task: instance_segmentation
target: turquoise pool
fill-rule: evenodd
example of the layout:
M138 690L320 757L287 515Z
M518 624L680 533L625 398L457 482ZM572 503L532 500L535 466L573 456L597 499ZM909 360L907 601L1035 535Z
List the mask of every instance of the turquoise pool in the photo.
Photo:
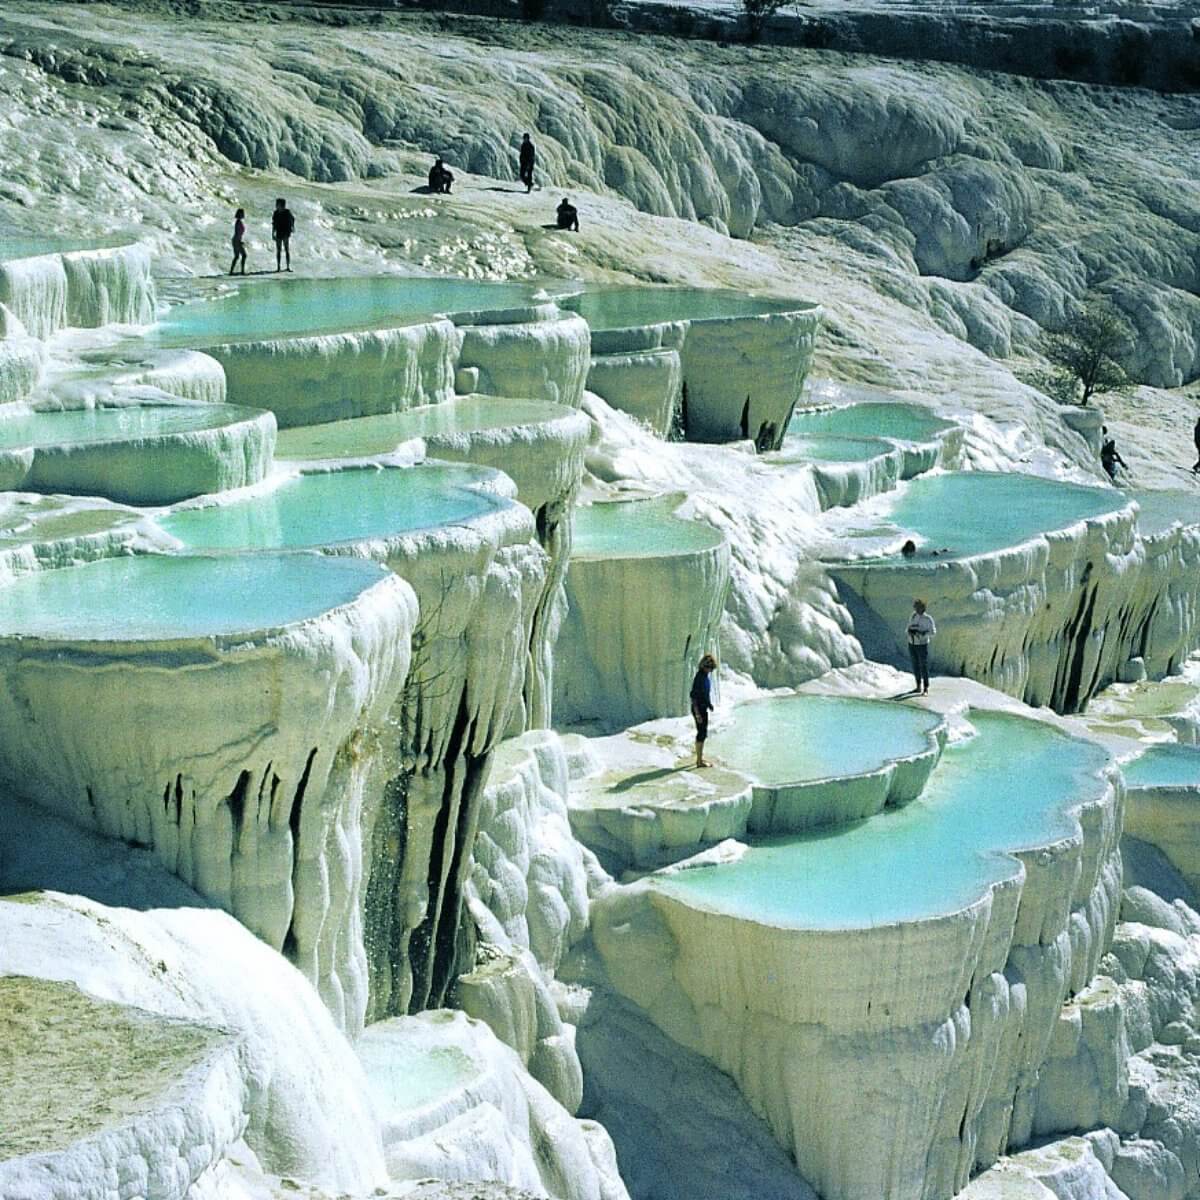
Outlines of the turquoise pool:
M108 407L77 410L40 412L0 419L0 449L40 448L82 443L133 441L165 435L213 429L245 420L257 414L253 410L227 405L202 405L198 404Z
M875 438L826 435L804 436L789 433L785 437L778 454L779 461L849 463L866 462L898 451L888 442Z
M1200 525L1200 494L1184 491L1165 491L1131 490L1124 494L1138 503L1139 509L1138 525L1143 534L1151 536L1164 532L1177 522L1187 525Z
M83 565L29 573L0 588L0 637L31 637L67 641L131 642L184 639L261 631L308 619L352 601L388 575L385 567L368 560L310 555L269 555L208 557L143 555L106 559Z
M572 559L632 558L656 557L699 552L712 549L723 543L722 535L705 523L681 519L673 515L684 499L683 495L671 495L647 500L600 502L575 508Z
M412 277L387 275L322 279L275 277L242 283L235 292L217 299L196 301L171 309L147 336L161 346L205 346L239 341L266 340L403 325L436 315L480 309L507 309L532 303L536 290L528 284L475 281L449 277Z
M812 309L815 305L803 301L752 295L734 291L713 289L643 285L585 285L582 291L557 299L560 306L571 309L585 318L593 331L604 331L671 322L750 317Z
M1151 747L1137 758L1121 767L1128 788L1174 788L1187 787L1200 789L1200 747L1174 744L1164 744Z
M887 562L904 562L898 547L899 538L912 537L922 551L946 548L951 558L989 553L1020 544L1044 533L1062 530L1078 522L1119 510L1128 503L1123 494L1108 488L1081 486L1018 473L959 472L921 476L884 499L867 534L896 538L898 546ZM929 561L922 553L915 562Z
M275 451L279 458L302 461L378 455L390 452L407 439L419 437L431 438L544 423L569 414L573 410L546 402L508 399L499 397L469 396L399 412L289 429L280 432Z
M419 530L464 522L507 506L509 501L471 486L484 476L471 466L423 465L414 468L350 469L300 475L287 480L274 489L229 503L180 510L160 517L159 525L190 549L283 549L308 548L392 537Z
M830 435L853 437L888 437L906 441L921 442L932 441L953 428L952 423L945 421L919 405L883 402L869 402L815 410L799 410L794 413L788 428L789 435L805 436Z
M977 711L970 716L978 735L948 748L922 796L905 807L889 810L862 822L769 841L752 847L738 862L652 877L656 888L681 902L760 923L807 929L844 929L928 918L962 908L979 898L988 884L1010 876L1014 866L996 853L1036 846L1072 832L1074 823L1067 811L1079 802L1101 795L1105 786L1098 776L1108 761L1107 753L1093 744L1071 739L1046 724L1004 714Z
M892 702L805 694L753 700L735 707L731 721L713 733L708 744L710 752L726 766L749 775L768 787L863 774L877 770L890 762L927 751L933 731L943 723L940 715L920 708Z

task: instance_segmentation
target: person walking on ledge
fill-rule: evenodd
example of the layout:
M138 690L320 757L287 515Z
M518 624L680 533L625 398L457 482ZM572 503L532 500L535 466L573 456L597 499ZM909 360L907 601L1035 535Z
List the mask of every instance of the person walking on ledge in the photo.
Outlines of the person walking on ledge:
M290 258L290 238L295 226L294 214L287 208L285 198L278 198L272 216L272 235L276 245L277 273L281 268L281 260L286 259L286 271L291 273Z
M921 599L915 599L913 603L914 610L906 628L907 637L916 693L927 695L929 690L928 655L930 642L937 633L934 619L926 612L926 603Z
M700 661L691 686L690 696L691 712L696 728L695 752L697 769L711 766L703 757L704 745L707 738L709 714L714 708L712 701L712 672L717 668L717 661L713 655L705 654Z
M578 210L566 197L561 202L556 209L556 229L578 232L579 228Z
M536 158L536 151L528 133L523 133L519 154L519 180L526 185L527 194L533 190L534 184L534 173Z
M233 259L228 274L233 275L240 260L241 268L240 273L244 275L246 270L246 252L244 240L245 236L245 213L243 208L237 208L235 215L235 219L232 237Z

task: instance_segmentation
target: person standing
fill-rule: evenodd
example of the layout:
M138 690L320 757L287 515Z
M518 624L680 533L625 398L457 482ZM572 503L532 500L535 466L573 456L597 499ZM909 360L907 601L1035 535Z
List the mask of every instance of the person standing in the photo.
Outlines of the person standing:
M1102 427L1102 445L1100 455L1102 465L1111 480L1115 482L1117 463L1123 468L1128 469L1127 465L1117 450L1115 439L1108 436L1107 427Z
M241 268L240 273L244 275L246 270L245 228L245 213L243 208L237 208L235 215L235 219L232 237L233 259L228 274L233 275L240 260Z
M691 712L696 728L695 752L697 768L705 768L711 765L704 759L703 752L705 742L707 738L709 714L714 708L712 700L712 672L717 668L717 661L713 655L705 654L700 661L691 686L690 695Z
M276 245L277 273L281 268L281 261L286 258L286 271L291 273L290 258L290 240L295 224L294 215L287 207L285 198L278 198L275 203L275 209L272 215L272 235Z
M525 184L528 193L532 191L534 186L534 173L536 158L536 151L528 133L523 133L519 154L519 177L521 182Z
M916 598L913 603L913 611L906 628L911 663L915 681L915 690L917 694L928 694L929 688L928 655L930 642L936 634L936 626L932 617L927 613L925 601Z
M1200 473L1200 417L1197 418L1193 433L1193 438L1197 454L1197 460L1192 469L1193 473Z

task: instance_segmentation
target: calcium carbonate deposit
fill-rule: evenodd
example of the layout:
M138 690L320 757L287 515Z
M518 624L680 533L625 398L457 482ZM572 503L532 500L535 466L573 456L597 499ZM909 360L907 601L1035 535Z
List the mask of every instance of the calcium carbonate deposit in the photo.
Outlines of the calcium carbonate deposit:
M1200 1200L1200 463L1200 66L1193 9L1178 3L752 5L733 0L393 5L383 0L13 0L0 10L0 1200Z

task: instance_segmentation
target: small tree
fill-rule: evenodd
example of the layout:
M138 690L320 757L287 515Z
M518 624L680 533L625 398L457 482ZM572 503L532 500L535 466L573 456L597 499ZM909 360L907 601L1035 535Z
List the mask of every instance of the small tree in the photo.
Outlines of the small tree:
M1131 326L1108 300L1093 298L1060 331L1044 335L1042 349L1052 368L1041 380L1043 388L1061 403L1087 406L1092 396L1119 391L1129 384L1128 376L1115 356L1135 339Z
M741 6L746 20L747 30L747 41L754 42L758 40L767 21L782 9L791 5L796 0L741 0Z

